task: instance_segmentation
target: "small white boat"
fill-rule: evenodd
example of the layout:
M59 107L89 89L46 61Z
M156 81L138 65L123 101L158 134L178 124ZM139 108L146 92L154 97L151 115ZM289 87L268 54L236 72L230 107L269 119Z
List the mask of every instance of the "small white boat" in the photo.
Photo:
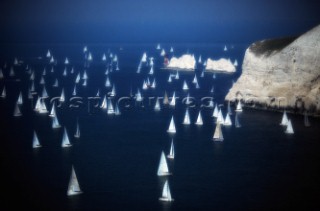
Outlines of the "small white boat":
M16 102L13 116L17 117L22 116L22 114L20 110L19 106Z
M55 129L62 127L61 126L58 119L57 115L53 117L52 122L52 128Z
M288 120L287 128L286 129L285 133L290 134L294 134L294 131L292 125L291 120Z
M33 148L40 148L41 146L40 142L39 141L38 137L35 131L34 132L34 133L32 145Z
M65 147L71 147L72 146L69 140L69 139L66 128L64 128L64 132L62 141L62 145L60 146Z
M169 105L171 106L175 106L176 105L176 101L175 92L173 92L173 96L172 97Z
M163 187L162 193L162 197L159 198L160 201L171 202L175 200L171 197L170 187L169 189L169 186L167 179Z
M217 123L213 137L213 141L218 141L222 142L224 140L222 132L220 123Z
M157 98L156 101L154 109L156 111L160 111L161 109L159 98Z
M183 89L184 90L188 90L189 88L185 80L184 81L182 90Z
M203 125L202 114L201 116L201 112L200 110L197 118L197 119L195 123L197 125Z
M232 126L232 122L230 117L229 114L230 113L227 113L224 121L224 125L227 126Z
M285 126L287 126L288 122L288 119L286 111L284 111L283 114L282 119L280 125Z
M160 159L160 162L158 168L157 175L160 176L166 176L172 174L169 171L167 163L164 152L162 151Z
M80 138L80 128L78 119L77 118L76 131L74 135L75 138Z
M172 116L169 127L167 131L169 133L176 133L176 130L173 116Z
M242 112L242 106L240 100L239 100L237 104L236 111L237 112Z
M55 103L53 103L50 114L48 115L51 117L55 117L56 116L56 112Z
M170 151L168 155L167 154L167 158L172 159L174 159L175 156L174 147L173 139L172 138L171 144Z
M190 117L188 109L186 109L186 110L183 122L184 125L190 125Z
M68 196L71 196L81 194L82 192L80 188L78 180L73 166L72 165L72 170L69 182L67 193Z

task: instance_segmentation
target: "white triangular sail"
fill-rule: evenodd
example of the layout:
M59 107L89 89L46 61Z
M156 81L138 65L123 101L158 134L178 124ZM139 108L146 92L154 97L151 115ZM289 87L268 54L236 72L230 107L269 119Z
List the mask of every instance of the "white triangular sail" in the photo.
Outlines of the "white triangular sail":
M67 195L70 196L81 194L82 192L79 185L78 180L76 176L75 170L74 169L72 165L72 170L70 179L67 192Z
M61 126L59 123L57 115L53 117L52 122L52 128L54 129L62 127Z
M240 100L239 100L237 104L236 111L238 112L242 112L242 106Z
M80 138L80 128L78 120L77 119L76 131L74 135L75 138Z
M231 126L232 124L231 117L230 119L229 113L227 113L224 121L224 125L227 126Z
M285 133L290 134L294 134L294 131L292 125L291 120L288 120L287 128L286 129Z
M235 118L235 126L236 128L240 128L241 126L240 122L239 121L238 113L236 113Z
M105 109L107 109L107 101L106 94L104 97L101 105L100 108Z
M72 146L69 140L69 139L66 128L64 128L63 138L62 141L62 145L60 146L65 147L71 147Z
M33 148L37 148L41 147L38 137L35 131L34 132L33 141L32 146Z
M17 104L22 105L23 103L22 93L20 92L18 97Z
M157 98L154 109L156 111L160 111L161 110L159 98Z
M173 139L172 138L171 144L170 151L168 155L167 154L167 158L172 159L174 159L175 156L174 147Z
M115 112L111 99L107 99L107 113L110 114L114 114Z
M51 111L49 115L51 117L55 117L56 115L56 111L55 104L53 104L52 107Z
M212 116L216 118L218 117L218 114L219 112L217 104L216 104L214 109L213 114Z
M282 119L280 125L285 126L287 126L288 122L288 119L286 111L284 111L283 114Z
M169 127L167 131L167 132L172 133L176 133L176 130L173 116L172 116Z
M184 120L183 119L183 124L188 125L190 125L190 117L188 109L187 109L185 113Z
M164 152L162 150L160 161L158 168L157 175L159 176L163 176L170 175L170 174L167 163Z
M14 114L12 114L16 117L20 116L23 114L21 112L18 104L15 104Z
M304 114L304 126L306 127L310 127L311 125L309 121L309 119L306 111Z
M163 187L162 193L162 197L159 198L160 201L163 201L170 202L175 200L171 197L171 194L169 186L167 179Z
M189 88L186 82L187 81L184 81L183 86L183 90L188 90Z
M174 91L172 98L170 102L170 106L175 106L176 104L175 92Z
M197 118L197 119L195 123L197 125L203 125L202 114L201 116L201 112L200 110Z
M6 98L6 88L4 87L1 93L1 96L0 97L5 98Z
M216 122L222 124L224 124L224 120L223 115L221 109L219 109L218 116Z
M216 141L223 141L224 137L223 139L223 136L220 123L217 123L213 137L213 140Z
M120 104L116 103L115 109L115 113L114 111L115 115L121 115L120 108L119 109L119 105Z
M64 90L63 88L59 99L60 102L64 102L65 101L65 97Z
M44 85L42 92L42 98L47 98L48 96L45 86Z

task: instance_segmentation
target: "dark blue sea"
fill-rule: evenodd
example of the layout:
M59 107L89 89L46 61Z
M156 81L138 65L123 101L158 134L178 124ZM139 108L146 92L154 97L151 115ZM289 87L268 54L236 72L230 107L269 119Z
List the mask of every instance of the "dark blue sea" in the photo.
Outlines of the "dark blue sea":
M320 190L320 119L310 117L311 128L303 125L303 116L289 113L295 133L291 135L286 134L280 124L282 113L246 108L238 115L242 128L222 127L224 142L214 142L212 138L215 128L215 120L212 116L213 109L206 107L204 97L209 97L220 106L225 116L228 107L223 98L240 75L246 44L227 44L228 50L223 52L224 44L162 44L170 57L169 48L173 47L175 57L187 53L194 54L197 60L201 54L202 61L207 59L230 58L232 62L237 59L239 63L236 73L232 74L205 72L204 77L200 77L203 67L200 63L195 71L180 71L180 79L167 82L170 73L176 74L176 70L163 69L163 59L155 44L87 44L88 51L92 53L92 63L85 62L84 44L2 44L0 52L0 67L4 75L0 82L0 92L6 86L7 98L0 98L1 186L1 210L7 210L19 207L30 208L34 210L212 210L287 210L297 208L304 210L319 210ZM39 84L44 69L46 69L45 86L49 95L45 102L49 112L52 106L51 99L59 96L64 87L66 101L57 107L57 115L62 126L60 129L51 129L51 118L46 114L38 114L33 110L38 94L42 93L43 85ZM112 91L105 86L107 63L111 63L109 54L118 55L119 72L114 69L108 76L116 88L116 95L112 99L113 103L119 102L121 115L110 115L95 105L103 99L92 99L100 89L100 98ZM161 152L168 154L172 138L175 145L175 160L167 160L172 175L165 177L157 177L157 171ZM72 166L74 167L83 194L70 197L66 195ZM170 98L174 91L179 98L175 107L161 105L161 111L154 111L155 97L164 97L165 90ZM150 67L142 66L141 73L136 73L143 52L154 58L154 75L148 75ZM182 125L187 106L181 100L189 94L195 99L189 108L192 125ZM78 98L74 99L72 95L76 76L80 71L81 77L85 69L88 75L87 86L82 86L83 80L77 85ZM160 202L162 187L167 178L174 202ZM28 99L28 90L31 85L29 70L35 71L35 92L32 99ZM23 96L23 103L20 107L22 116L13 117L14 108L20 92ZM64 126L67 130L72 147L62 149L61 144ZM156 78L157 88L142 90L142 82L149 77L151 83ZM172 116L174 116L177 130L176 134L166 133ZM32 149L33 131L37 132L42 148ZM131 94L136 94L138 87L144 98L143 103L136 103ZM200 126L194 125L199 111L201 109L204 125ZM49 48L57 62L50 65L46 54ZM79 123L82 136L78 139L74 138L77 119ZM196 73L198 77L200 89L196 89L192 81ZM185 79L190 89L184 92L181 87ZM101 59L103 52L107 55L109 61L104 63ZM59 81L59 87L51 87L56 77ZM9 76L10 68L14 68L15 76ZM69 65L63 64L66 57L71 61ZM61 75L67 67L67 76ZM14 66L14 58L18 59L18 64ZM73 67L75 74L70 74ZM234 124L234 113L231 117ZM213 85L214 93L210 92ZM49 72L54 68L54 73Z

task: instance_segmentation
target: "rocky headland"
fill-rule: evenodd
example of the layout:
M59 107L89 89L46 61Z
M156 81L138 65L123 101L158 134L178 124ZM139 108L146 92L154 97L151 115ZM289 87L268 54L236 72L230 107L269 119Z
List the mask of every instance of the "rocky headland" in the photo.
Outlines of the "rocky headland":
M233 85L226 96L225 100L230 101L240 100L248 106L260 107L268 109L277 109L281 110L285 109L297 112L302 112L307 111L316 115L320 115L320 25L297 37L292 37L276 39L264 40L252 43L246 51L242 67L242 73L238 80Z

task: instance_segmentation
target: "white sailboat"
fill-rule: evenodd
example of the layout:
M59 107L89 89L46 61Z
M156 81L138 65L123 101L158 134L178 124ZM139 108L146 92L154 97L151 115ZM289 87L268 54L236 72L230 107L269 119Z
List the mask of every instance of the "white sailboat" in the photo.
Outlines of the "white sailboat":
M240 122L239 121L238 113L236 113L235 118L235 126L236 128L240 128L241 126Z
M152 65L148 74L151 75L155 74L154 73L154 69Z
M35 131L34 132L34 133L32 145L33 148L37 148L41 147L41 145L39 141L38 137Z
M20 92L18 97L17 104L22 105L23 103L22 93Z
M49 97L45 87L44 85L42 92L42 96L40 97L44 98L48 98Z
M228 50L225 44L224 49L224 51L227 51Z
M69 139L66 128L64 128L64 132L62 141L62 145L60 146L65 147L71 147L72 146L69 140Z
M286 129L285 133L290 134L294 134L294 131L292 125L291 120L288 120L287 128Z
M213 140L216 141L220 141L220 142L224 140L222 132L220 123L217 123L213 137Z
M228 101L227 112L229 115L232 115L232 109L231 111L230 101Z
M85 69L82 77L83 81L84 80L88 79L88 76Z
M106 87L111 87L111 83L109 77L107 76L105 84Z
M154 109L156 111L160 111L161 110L159 98L157 98L156 101Z
M158 43L156 49L159 50L161 49L160 43L159 45Z
M13 116L17 117L22 116L22 114L20 110L19 106L16 102Z
M165 50L163 49L162 49L160 54L161 56L165 56L166 54Z
M55 102L52 106L51 111L49 115L51 117L55 117L56 115L56 113Z
M6 88L4 86L3 89L1 93L1 97L0 95L1 98L6 98Z
M58 87L59 86L58 79L55 79L55 81L53 85L51 86L55 87Z
M105 53L103 53L102 57L102 61L106 61L107 59Z
M309 121L309 119L306 111L304 114L304 126L306 127L310 127L311 125Z
M67 69L65 67L62 75L65 76L63 77L67 76Z
M233 64L236 68L238 66L238 62L236 58Z
M175 92L173 92L173 95L169 105L171 106L175 106L176 104Z
M147 56L146 52L144 52L141 59L141 63L143 63L147 62Z
M203 125L202 114L201 116L201 112L200 110L197 118L197 119L195 123L197 125Z
M75 138L80 138L80 128L78 119L77 118L76 131L74 135Z
M202 63L202 59L200 54L198 61L199 65L200 64Z
M52 122L52 128L55 129L62 127L61 126L59 123L57 115L53 117Z
M163 101L164 106L165 105L169 104L169 101L168 96L166 91L165 90Z
M168 83L171 83L172 82L172 78L170 73L168 80Z
M70 196L81 194L82 192L79 185L78 180L76 176L76 174L73 166L72 165L72 170L70 179L67 192L67 195Z
M193 79L192 83L196 84L198 81L196 74L195 75Z
M77 88L75 84L72 94L74 96L78 95L77 94Z
M111 99L107 99L107 114L114 114L115 112Z
M140 91L138 88L136 96L136 100L137 102L141 102L143 99Z
M287 126L288 122L288 119L286 111L284 111L283 114L282 119L280 125L285 126Z
M86 88L87 84L87 80L86 78L83 82L82 86L85 86Z
M175 79L178 80L179 78L179 73L178 70L175 76Z
M242 112L242 106L240 100L239 100L237 104L236 111L237 112Z
M50 50L48 50L46 56L48 58L52 57L51 56L51 54Z
M111 92L110 93L111 98L112 97L116 95L116 91L115 86L114 84Z
M170 50L171 53L175 52L174 51L173 47L171 47Z
M148 89L148 87L146 81L143 81L143 84L142 89L144 90Z
M171 144L170 151L168 155L167 154L167 158L172 159L174 159L175 156L174 147L173 139L172 138Z
M212 117L213 117L217 118L219 113L218 107L217 104L216 104L214 109Z
M100 108L105 109L107 109L107 103L106 94L104 97L101 105Z
M60 102L65 102L65 97L64 90L63 88L59 99Z
M198 81L195 85L196 90L197 89L201 89L200 88Z
M45 80L43 76L42 75L39 83L40 84L42 85L45 84Z
M167 132L172 133L176 133L176 130L173 116L172 116L169 127L167 131Z
M175 200L172 198L169 186L167 179L163 187L162 193L162 197L159 198L160 201L170 202Z
M184 81L182 90L183 89L184 90L188 90L189 88L185 80Z
M75 82L76 84L80 82L80 73L78 73L76 77Z
M167 163L164 152L162 151L160 159L160 162L158 168L157 175L160 176L166 176L172 174L169 171Z
M224 124L224 120L223 115L221 109L219 109L218 116L216 122L220 124Z
M156 88L156 80L154 79L151 85L151 88L154 88L152 89Z
M48 113L48 111L46 107L46 105L43 99L41 100L40 101L40 107L38 111L38 112L42 114L43 113Z
M227 113L224 121L224 125L227 126L231 126L232 124L231 117L230 119L229 113Z
M190 117L188 109L186 109L185 116L184 117L183 124L188 125L190 125Z
M119 109L119 105L120 104L116 103L115 110L115 115L121 115L120 108Z

